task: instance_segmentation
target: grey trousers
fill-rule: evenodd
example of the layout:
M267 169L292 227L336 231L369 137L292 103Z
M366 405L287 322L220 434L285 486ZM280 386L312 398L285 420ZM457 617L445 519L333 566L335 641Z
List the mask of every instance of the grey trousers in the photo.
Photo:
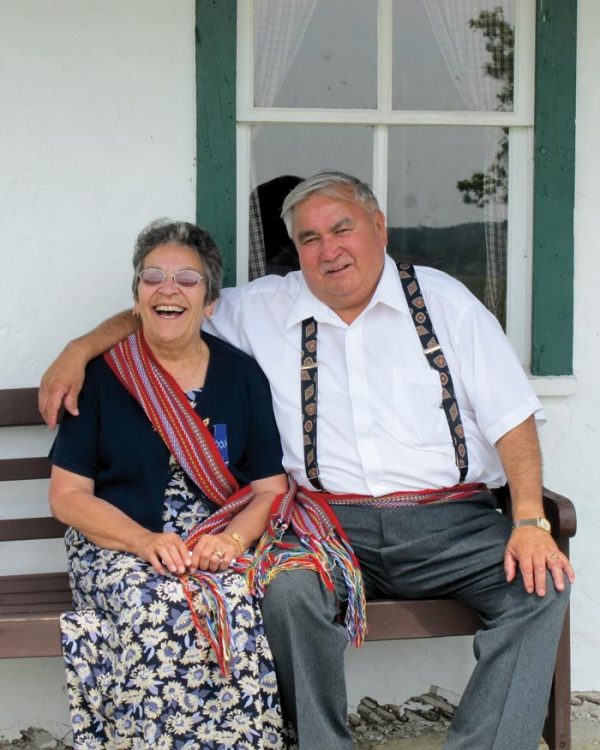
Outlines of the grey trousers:
M475 499L422 507L385 510L361 507L336 507L336 512L350 538L361 565L368 598L414 598L445 597L458 599L479 611L486 626L474 638L474 651L477 663L454 717L444 750L537 750L544 720L558 643L568 599L568 580L563 594L556 591L551 580L544 598L526 593L520 575L511 585L506 582L503 567L504 548L510 532L510 522L495 511L493 498L485 493ZM351 750L352 742L346 723L347 708L343 656L346 640L343 626L335 621L344 589L340 584L337 596L325 589L314 572L299 570L279 574L270 584L262 605L265 628L274 657L284 713L296 728L300 750Z

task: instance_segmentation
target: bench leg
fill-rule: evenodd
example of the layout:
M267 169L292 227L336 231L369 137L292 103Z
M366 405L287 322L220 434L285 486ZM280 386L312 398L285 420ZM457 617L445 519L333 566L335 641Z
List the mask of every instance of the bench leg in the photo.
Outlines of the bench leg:
M571 690L570 669L570 628L569 609L567 609L563 628L558 647L555 669L548 708L548 713L544 728L543 737L551 750L571 750L570 694Z

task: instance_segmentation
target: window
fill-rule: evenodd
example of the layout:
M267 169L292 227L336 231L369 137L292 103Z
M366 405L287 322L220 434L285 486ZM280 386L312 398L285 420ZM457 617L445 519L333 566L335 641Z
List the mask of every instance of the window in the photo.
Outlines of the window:
M229 218L229 242L232 249L231 183L223 184L216 213L212 175L232 153L216 147L233 126L224 107L226 96L236 97L236 256L237 281L248 278L249 220L256 217L257 195L268 191L272 201L295 180L327 167L352 172L372 183L391 226L390 253L436 265L463 279L503 322L524 363L540 374L567 374L571 368L572 312L572 161L566 152L573 140L574 93L567 87L574 79L575 0L538 0L537 17L535 0L401 0L320 0L223 2L216 11L207 0L197 0L198 75L198 215L210 228L227 211ZM278 233L268 239L275 265L285 270L294 259ZM232 60L223 56L226 35L231 55L231 21L237 17L237 75L232 89ZM537 280L546 278L561 286L561 295L548 300ZM539 111L560 100L563 115ZM559 201L561 224L551 221ZM553 225L554 237L543 231L548 220ZM532 233L535 258L532 295ZM557 230L566 242L556 243ZM557 326L566 336L556 338ZM538 94L534 101L534 72ZM534 148L534 102L536 119Z
M373 185L389 221L389 252L393 257L439 267L464 281L507 328L525 363L530 349L528 306L506 317L507 245L519 243L525 252L515 253L509 301L530 300L530 243L527 239L531 218L530 193L533 133L534 3L529 0L478 0L468 3L451 0L405 0L401 2L352 0L311 0L294 4L256 0L238 5L239 37L249 37L238 67L238 138L243 145L238 152L238 211L251 200L253 191L282 175L305 177L325 167L356 174ZM238 227L238 279L247 273L245 222Z

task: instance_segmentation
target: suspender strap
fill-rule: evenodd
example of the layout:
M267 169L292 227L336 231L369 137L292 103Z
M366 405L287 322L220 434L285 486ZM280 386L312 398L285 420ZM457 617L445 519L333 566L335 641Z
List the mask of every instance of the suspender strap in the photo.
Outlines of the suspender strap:
M397 263L403 288L415 328L420 340L425 355L431 368L438 372L442 386L442 405L444 409L454 447L456 464L460 474L460 483L464 483L468 469L468 457L465 437L459 409L455 394L452 378L444 355L435 333L413 266L405 263Z
M317 323L312 317L302 321L301 364L301 395L303 430L303 445L306 474L313 487L318 490L323 490L319 477L319 471L317 461L317 403L318 381L317 356Z
M468 459L466 442L459 409L450 372L444 355L437 338L420 289L413 266L409 264L399 263L398 268L403 288L415 328L421 342L424 354L431 368L438 372L442 387L442 402L454 448L460 483L464 483L468 470ZM317 460L317 398L318 394L317 341L317 323L312 317L302 321L301 364L301 397L303 428L303 444L306 475L314 488L320 491L324 490L319 478L319 472Z

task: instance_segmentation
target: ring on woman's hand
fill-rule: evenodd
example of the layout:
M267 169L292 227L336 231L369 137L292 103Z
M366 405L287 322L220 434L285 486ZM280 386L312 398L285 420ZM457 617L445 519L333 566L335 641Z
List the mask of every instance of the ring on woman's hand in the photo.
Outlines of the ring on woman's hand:
M224 552L218 549L217 549L215 550L214 550L213 554L219 558L220 561L224 556Z
M550 554L552 555L548 555L546 559L549 560L554 559L559 557L559 555L557 554Z

